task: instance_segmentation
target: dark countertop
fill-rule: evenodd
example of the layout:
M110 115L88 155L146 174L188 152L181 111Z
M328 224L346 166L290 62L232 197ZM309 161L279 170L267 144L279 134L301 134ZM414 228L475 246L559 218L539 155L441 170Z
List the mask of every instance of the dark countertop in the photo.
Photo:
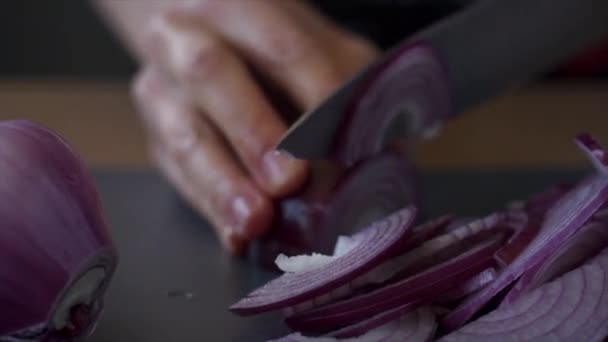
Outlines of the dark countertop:
M262 341L286 333L278 317L273 315L251 318L242 318L227 312L227 307L251 290L269 279L273 275L246 261L228 257L221 249L209 227L183 205L170 187L154 172L145 170L113 171L95 171L108 221L121 254L120 264L108 294L105 313L90 342L174 342L229 341ZM576 180L582 172L574 170L568 171L521 170L505 172L481 171L475 172L465 171L424 173L421 180L425 191L428 217L450 212L460 215L483 215L513 199L522 198L552 183Z

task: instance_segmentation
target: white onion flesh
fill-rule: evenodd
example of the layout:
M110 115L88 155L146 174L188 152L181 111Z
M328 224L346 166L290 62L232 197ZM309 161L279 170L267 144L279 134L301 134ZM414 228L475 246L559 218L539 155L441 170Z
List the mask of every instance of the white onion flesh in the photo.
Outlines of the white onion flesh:
M333 255L328 255L317 253L313 253L309 255L302 255L288 256L282 253L277 256L275 260L276 266L283 272L288 273L309 272L320 268L328 264L349 251L356 245L356 240L351 237L345 236L339 236L336 242Z
M307 272L318 269L326 265L336 258L336 257L317 253L313 253L309 255L305 255L287 256L283 254L278 255L275 261L276 264L279 269L286 273L294 273Z

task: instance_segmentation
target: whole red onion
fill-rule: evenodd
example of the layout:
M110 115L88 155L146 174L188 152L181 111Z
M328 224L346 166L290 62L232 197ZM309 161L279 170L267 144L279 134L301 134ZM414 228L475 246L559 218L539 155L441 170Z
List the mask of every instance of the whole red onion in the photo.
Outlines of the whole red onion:
M0 121L0 341L79 341L90 335L102 311L104 294L117 266L118 256L104 218L98 195L91 176L84 164L62 137L41 125L24 120Z

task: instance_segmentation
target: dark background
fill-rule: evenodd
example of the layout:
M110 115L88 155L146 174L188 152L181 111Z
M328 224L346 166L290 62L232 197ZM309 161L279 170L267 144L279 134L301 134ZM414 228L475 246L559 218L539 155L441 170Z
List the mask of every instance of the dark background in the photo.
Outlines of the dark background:
M7 0L2 2L0 13L0 40L2 48L0 55L0 73L2 77L19 76L67 76L124 77L133 72L135 65L126 52L105 25L87 0Z
M93 8L88 0L3 0L0 12L0 78L27 77L51 77L55 76L109 78L128 78L136 69L136 65ZM470 4L473 0L317 0L312 2L329 16L351 29L369 37L381 47L386 48L406 36L425 26ZM608 75L608 47L602 51L603 61L600 67L595 66L589 73L587 62L581 70L580 64L574 70L562 71L559 76L604 77ZM216 0L220 1L253 1L251 0ZM147 0L123 0L127 1L149 1ZM548 76L557 76L555 71Z
M136 68L135 64L87 0L3 0L0 12L0 41L2 49L0 56L0 77L41 76L63 76L121 78L131 75ZM432 22L461 8L468 0L417 1L409 0L318 0L314 3L328 15L346 26L367 36L383 47L387 47L407 35ZM217 0L221 1L252 1L250 0ZM147 0L124 0L128 1L149 1Z

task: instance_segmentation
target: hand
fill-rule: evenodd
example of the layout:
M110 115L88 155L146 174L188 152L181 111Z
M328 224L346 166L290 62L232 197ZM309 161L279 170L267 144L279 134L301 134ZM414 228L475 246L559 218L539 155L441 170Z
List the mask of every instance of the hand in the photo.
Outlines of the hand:
M288 127L279 112L272 106L252 74L252 70L277 86L295 103L300 111L306 111L317 104L341 83L373 59L378 52L372 45L361 38L336 26L302 1L286 0L200 0L173 3L157 12L150 19L143 39L141 55L143 67L134 84L134 92L149 138L152 155L163 173L194 208L210 220L224 245L234 254L241 253L247 242L263 234L270 227L273 217L273 201L292 192L301 186L307 175L307 164L276 153L272 148Z

